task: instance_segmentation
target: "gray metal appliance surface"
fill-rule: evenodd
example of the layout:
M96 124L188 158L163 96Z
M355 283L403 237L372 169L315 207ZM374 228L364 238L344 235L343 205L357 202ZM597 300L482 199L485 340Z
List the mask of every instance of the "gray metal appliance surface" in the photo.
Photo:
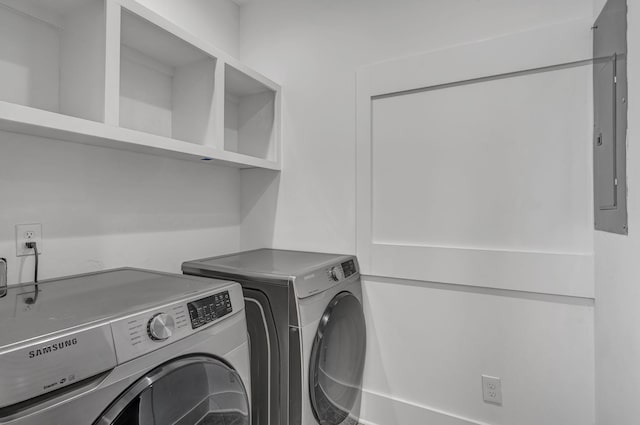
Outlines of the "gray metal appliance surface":
M366 330L362 305L362 289L358 264L355 256L266 249L259 249L235 254L185 262L182 267L185 274L237 281L243 286L251 351L252 401L252 424L257 425L343 425L357 423L360 408L362 377L365 358Z
M33 285L10 286L7 295L0 300L0 424L100 425L145 424L249 424L249 374L249 352L242 289L237 283L126 268L39 282L38 302L26 305L24 300L33 290Z

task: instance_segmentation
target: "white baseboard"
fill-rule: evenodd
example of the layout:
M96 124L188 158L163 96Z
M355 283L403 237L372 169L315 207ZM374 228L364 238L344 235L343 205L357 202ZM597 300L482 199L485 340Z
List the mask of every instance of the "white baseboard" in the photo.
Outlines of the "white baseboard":
M491 425L484 422L477 421L439 410L433 408L364 389L362 397L362 403L360 423L363 425L415 425L419 424L438 425Z

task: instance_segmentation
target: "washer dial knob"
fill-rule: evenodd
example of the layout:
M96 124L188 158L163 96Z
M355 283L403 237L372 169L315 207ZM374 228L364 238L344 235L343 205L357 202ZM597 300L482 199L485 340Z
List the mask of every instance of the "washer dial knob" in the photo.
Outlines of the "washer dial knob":
M332 280L337 282L344 278L344 275L341 267L337 266L335 266L330 269L330 276Z
M172 335L175 325L173 317L165 313L158 313L151 318L148 322L147 327L147 331L150 338L155 341L163 341L167 339Z

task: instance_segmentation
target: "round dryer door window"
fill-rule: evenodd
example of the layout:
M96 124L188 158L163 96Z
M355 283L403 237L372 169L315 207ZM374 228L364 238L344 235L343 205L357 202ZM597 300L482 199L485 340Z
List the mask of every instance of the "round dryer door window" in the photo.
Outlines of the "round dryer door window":
M241 379L237 372L219 360L205 356L191 356L175 360L158 367L136 382L112 403L95 425L250 425L248 397Z
M350 292L341 292L330 302L321 319L313 345L310 362L310 394L313 411L316 418L321 425L357 424L359 416L363 371L366 349L366 329L363 311L360 301Z

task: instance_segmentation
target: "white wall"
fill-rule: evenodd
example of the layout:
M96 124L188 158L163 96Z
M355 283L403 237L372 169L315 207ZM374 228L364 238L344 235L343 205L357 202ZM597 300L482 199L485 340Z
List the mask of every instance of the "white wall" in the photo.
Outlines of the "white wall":
M536 1L518 0L462 1L435 0L367 1L363 0L337 1L256 0L241 7L240 59L284 86L284 169L279 190L280 212L276 220L275 245L293 248L308 248L311 243L316 249L343 252L355 252L355 169L355 72L360 66L526 29L592 15L592 5L584 0Z
M368 391L364 399L364 418L374 424L387 425L441 424L452 415L465 420L453 424L478 423L513 425L584 425L593 423L593 300L479 288L456 288L448 285L370 277L365 279L366 309L369 330L368 353L365 384ZM502 377L503 407L498 407L482 402L480 379L481 374ZM410 403L421 405L422 409L408 409ZM438 412L445 413L436 419Z
M512 1L502 0L478 1L364 0L311 2L286 0L252 1L241 9L240 58L283 85L283 105L284 169L279 179L263 184L265 196L242 214L255 223L262 214L274 218L274 228L242 238L247 246L265 244L283 248L355 253L355 75L359 66L540 26L592 16L592 3L583 1ZM429 423L437 425L480 423L517 425L522 424L579 425L594 424L593 397L593 300L558 296L538 299L521 292L477 289L432 283L399 281L376 277L366 277L365 288L370 347L366 373L363 415L366 422L379 425ZM499 375L503 378L504 407L497 407L481 402L480 373ZM259 179L243 178L243 188Z
M177 272L183 260L238 250L240 241L240 170L184 161L0 132L0 257L6 257L9 264L9 284L28 281L33 279L33 257L15 258L15 224L37 222L43 224L44 250L40 266L40 278L46 278L122 266L133 266ZM238 7L230 0L208 1L204 0L170 1L149 0L140 2L231 54L238 54Z
M37 222L43 225L43 253L40 266L40 278L70 274L126 265L179 272L182 260L235 250L239 240L239 179L237 170L141 154L81 145L2 132L0 136L2 151L0 158L0 196L2 200L0 235L0 253L9 260L9 282L14 283L32 280L33 257L15 258L15 224Z
M637 424L640 416L640 361L640 334L638 325L640 321L640 264L637 260L640 256L640 153L637 149L637 143L640 138L638 124L640 117L640 86L637 77L640 66L640 4L628 0L628 48L629 104L628 115L627 152L629 235L625 237L596 231L595 244L596 339L596 401L597 423L603 425L626 425ZM595 4L596 15L600 13L604 0L597 0Z

